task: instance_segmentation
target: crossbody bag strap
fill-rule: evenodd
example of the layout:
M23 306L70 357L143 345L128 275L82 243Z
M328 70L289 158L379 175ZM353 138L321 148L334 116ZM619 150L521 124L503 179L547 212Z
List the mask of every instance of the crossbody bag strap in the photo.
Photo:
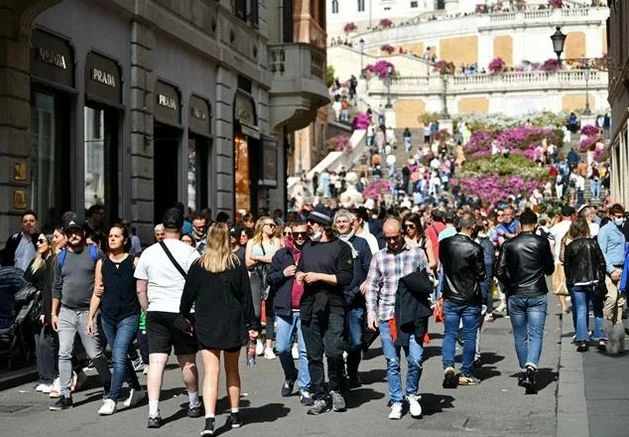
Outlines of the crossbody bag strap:
M183 268L181 266L176 260L172 254L163 241L158 242L172 263L181 274L185 280L186 278L187 280L187 274Z

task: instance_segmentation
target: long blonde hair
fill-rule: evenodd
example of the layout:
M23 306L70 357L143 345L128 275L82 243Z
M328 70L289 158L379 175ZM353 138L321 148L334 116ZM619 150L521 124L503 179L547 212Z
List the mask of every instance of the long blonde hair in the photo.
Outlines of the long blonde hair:
M48 243L49 247L48 257L44 258L37 253L30 268L31 274L35 275L34 274L43 267L45 266L45 261L49 256L54 255L54 250L55 244L53 243L52 234L39 234L44 235Z
M233 268L241 263L232 251L229 230L226 223L215 223L209 229L207 237L207 247L203 254L199 259L200 266L209 272L214 273L222 272Z
M275 224L273 220L270 216L261 216L257 221L254 230L254 234L252 238L254 244L262 245L263 239L263 231L264 227L267 223L271 223Z

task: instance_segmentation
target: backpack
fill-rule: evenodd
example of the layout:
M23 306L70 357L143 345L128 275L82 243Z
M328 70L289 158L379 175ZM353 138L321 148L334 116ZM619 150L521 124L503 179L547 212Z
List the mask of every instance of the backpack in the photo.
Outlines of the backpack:
M87 246L88 248L90 258L93 262L95 265L99 258L98 253L98 247L95 245L91 244ZM59 267L62 268L67 256L67 248L64 248L58 255L58 259Z

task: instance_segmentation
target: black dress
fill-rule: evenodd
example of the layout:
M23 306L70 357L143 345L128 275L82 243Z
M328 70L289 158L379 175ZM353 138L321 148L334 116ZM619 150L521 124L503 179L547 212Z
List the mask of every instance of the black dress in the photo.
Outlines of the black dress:
M204 349L214 349L232 351L237 350L248 341L248 329L257 329L251 294L251 289L248 273L244 265L240 264L234 268L220 273L211 273L206 270L196 261L189 269L180 304L180 314L187 318L194 303L195 311L195 323L194 328L200 347Z

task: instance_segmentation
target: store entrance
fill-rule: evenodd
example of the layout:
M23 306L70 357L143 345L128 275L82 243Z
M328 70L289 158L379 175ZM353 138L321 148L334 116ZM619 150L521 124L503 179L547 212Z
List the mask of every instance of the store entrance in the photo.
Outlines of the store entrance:
M181 130L165 125L156 122L154 126L154 176L153 180L154 190L154 223L161 223L163 215L167 209L171 208L178 201L179 167L179 146L181 138Z

